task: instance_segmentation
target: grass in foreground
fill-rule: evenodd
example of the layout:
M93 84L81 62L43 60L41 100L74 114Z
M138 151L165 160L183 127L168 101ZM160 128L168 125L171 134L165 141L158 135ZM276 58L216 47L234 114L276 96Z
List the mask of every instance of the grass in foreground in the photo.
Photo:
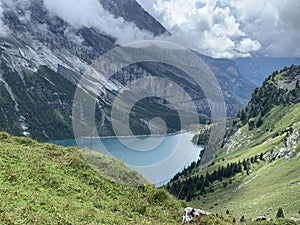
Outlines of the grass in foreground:
M102 176L87 163L78 149L74 148L65 148L47 144L40 144L29 139L12 137L5 133L0 133L0 223L5 224L124 224L179 224L183 207L181 202L168 194L165 190L157 189L150 185L137 187L124 185Z
M181 224L182 209L187 206L184 201L179 201L162 189L156 189L151 185L147 184L136 186L123 184L124 177L128 178L127 182L134 180L140 182L144 181L142 177L134 171L130 171L120 162L102 155L88 151L81 152L75 148L66 148L48 144L40 144L30 139L11 137L5 133L0 133L0 224L96 224L107 225L112 224L116 225L139 224L172 225ZM202 218L193 224L224 225L234 224L231 215L227 216L220 215ZM293 223L292 223L269 223L267 224L295 224ZM87 163L85 159L91 161L92 167ZM115 167L111 174L108 172Z

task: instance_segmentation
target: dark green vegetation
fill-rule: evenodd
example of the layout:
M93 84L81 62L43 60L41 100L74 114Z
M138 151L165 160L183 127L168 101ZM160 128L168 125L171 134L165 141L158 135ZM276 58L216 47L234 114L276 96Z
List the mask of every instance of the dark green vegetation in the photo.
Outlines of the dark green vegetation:
M275 218L279 207L283 209L285 218L299 217L300 201L300 185L299 168L300 146L299 142L300 124L300 90L299 85L300 67L293 66L274 73L264 82L263 87L255 90L251 100L245 109L240 112L238 118L234 120L232 129L228 131L221 151L208 167L200 171L196 163L176 176L167 187L173 194L183 199L189 200L191 205L208 208L216 212L225 212L228 208L238 220L243 216L248 219L264 215L271 218Z
M38 71L34 72L24 69L21 76L17 71L13 71L2 63L1 68L3 75L3 79L6 83L0 80L0 130L8 132L13 135L22 136L24 132L28 132L32 138L41 141L46 141L59 140L73 138L72 119L71 120L73 102L76 86L62 75L57 73L45 66L39 67ZM133 112L130 118L130 125L135 134L149 134L150 132L146 123L140 119L150 120L154 117L161 116L168 122L168 133L180 131L180 122L175 111L167 108L153 101L149 102L146 98L132 110ZM109 118L111 115L111 107L110 103L103 99L99 98L99 102L95 109L95 118L99 135L102 136L113 136L114 134ZM113 99L116 93L110 93Z
M211 129L209 127L205 127L201 129L199 133L194 136L192 141L194 144L201 145L205 145L203 146L207 145L209 140L210 134Z
M0 116L0 129L7 131L12 134L17 135L22 135L23 130L21 127L22 123L27 127L26 132L29 132L36 140L54 140L58 138L67 138L72 135L71 118L71 111L72 101L75 91L75 86L70 82L62 77L62 76L43 66L35 73L31 71L23 71L23 80L17 72L12 70L4 65L2 65L3 77L11 89L15 102L12 99L3 82L0 82L0 103L1 107Z
M279 72L275 72L265 80L261 88L256 88L252 96L252 98L245 109L238 113L239 120L244 126L247 122L250 129L258 128L263 125L263 117L268 113L276 106L288 106L292 104L296 104L300 102L300 87L298 79L300 79L300 69L296 66L291 66L293 67L283 69ZM239 122L236 119L235 122Z
M217 170L215 170L210 173L207 171L204 177L203 174L195 176L189 177L183 182L189 185L184 185L180 182L175 182L180 176L184 175L188 175L195 167L199 166L199 160L198 164L194 163L189 167L182 172L175 175L173 179L169 182L174 182L168 189L171 193L181 199L185 199L189 201L199 195L205 195L206 193L215 192L212 188L212 184L216 181L222 181L225 179L233 177L239 173L246 172L248 176L250 174L251 164L258 163L258 160L264 160L262 152L259 158L257 154L256 156L246 159L241 162L241 161L229 163L225 166L219 166ZM228 185L233 183L230 179L228 183L223 181L223 186L224 188Z

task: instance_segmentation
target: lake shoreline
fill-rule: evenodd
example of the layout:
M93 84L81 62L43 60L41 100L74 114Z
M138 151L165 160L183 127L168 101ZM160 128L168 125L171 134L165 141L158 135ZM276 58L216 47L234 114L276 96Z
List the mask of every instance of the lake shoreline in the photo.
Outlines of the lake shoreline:
M187 133L191 133L187 131L182 131L184 130L172 133L169 133L165 135L151 135L151 134L146 135L142 135L126 136L96 136L92 137L86 136L80 137L78 138L94 139L94 138L96 139L101 138L99 139L118 138L133 138L137 137L135 138L144 137L160 137L171 136Z

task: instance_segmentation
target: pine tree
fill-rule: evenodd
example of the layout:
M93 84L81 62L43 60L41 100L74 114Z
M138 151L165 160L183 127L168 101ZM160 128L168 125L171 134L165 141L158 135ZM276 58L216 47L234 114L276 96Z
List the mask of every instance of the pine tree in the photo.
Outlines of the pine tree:
M244 216L243 216L240 218L240 222L245 222L246 221Z
M204 186L207 187L209 186L210 182L209 183L209 178L210 176L208 172L207 171L204 181Z
M264 155L265 154L261 153L259 158L260 160L264 160Z
M247 164L246 160L244 158L242 164L244 168L244 170L246 170Z
M258 162L258 155L255 155L254 160L255 163Z
M202 174L199 179L197 181L197 190L202 191L204 187L204 177Z
M284 218L284 213L282 208L279 208L276 215L276 218Z
M261 117L260 117L257 122L256 125L257 129L258 128L263 124L263 121Z
M242 110L240 115L240 119L243 124L246 124L246 118L247 120L246 116L245 112L246 111Z
M242 170L242 164L239 160L238 164L238 168L237 166L238 170L239 174Z

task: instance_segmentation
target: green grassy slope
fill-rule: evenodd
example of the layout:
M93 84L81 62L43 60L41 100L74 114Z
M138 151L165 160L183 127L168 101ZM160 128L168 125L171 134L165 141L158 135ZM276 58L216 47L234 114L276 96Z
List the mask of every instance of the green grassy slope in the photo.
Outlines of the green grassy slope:
M109 156L92 151L88 150L83 150L81 152L86 161L94 168L101 177L104 177L109 180L123 184L138 186L143 186L143 185L148 183L144 177L139 173L136 171L132 170L126 166L123 162Z
M187 203L177 200L163 189L155 189L152 185L146 184L137 186L131 185L125 185L123 181L135 181L135 185L145 182L143 178L135 172L128 169L120 162L103 155L88 151L81 152L75 148L65 148L48 144L40 144L30 139L11 137L5 133L0 133L0 224L99 224L104 225L151 224L155 225L164 224L181 224L181 217L183 209ZM229 225L234 224L232 215L221 215L213 215L199 219L195 224L220 225ZM283 220L267 224L295 224ZM114 168L113 174L108 173ZM91 162L91 167L85 159Z
M142 186L129 186L113 181L106 176L102 176L87 163L80 152L74 148L65 148L47 144L40 144L29 139L10 137L5 133L0 133L0 224L7 224L176 224L180 222L183 206L180 202L163 190L155 189L150 185Z
M284 116L274 124L275 129L272 131L261 133L257 136L257 131L249 131L246 125L240 129L240 132L232 137L233 141L247 139L246 143L242 146L231 147L227 146L222 153L215 160L214 164L199 173L204 175L207 171L211 172L215 170L220 166L226 166L228 162L237 162L265 152L264 161L259 161L251 165L250 173L249 175L244 171L231 178L216 182L212 185L213 193L200 194L192 200L192 205L209 208L217 212L224 212L228 209L233 212L238 217L245 216L248 218L263 215L274 218L279 207L283 208L287 217L297 216L300 208L300 156L299 158L300 142L297 143L297 147L294 153L294 157L288 160L282 158L270 163L266 153L277 147L282 148L286 134L286 128L293 125L296 131L300 132L299 122L300 104L288 108L289 113ZM264 118L268 121L272 119L274 114L280 117L281 107L277 107L272 110L269 117ZM282 131L282 135L276 136L275 133ZM229 184L224 188L224 183Z
M203 207L219 213L224 213L228 209L232 215L238 219L245 215L248 220L258 216L265 215L270 218L274 218L279 207L283 208L284 212L286 218L295 217L299 217L300 202L300 105L297 90L287 90L281 91L276 88L276 83L282 79L288 79L289 75L289 71L284 71L281 73L275 74L265 82L264 89L274 91L279 95L265 95L258 90L251 101L248 105L248 118L244 123L239 119L235 121L239 128L234 130L228 138L222 150L212 164L208 167L200 172L198 168L194 168L187 176L181 176L175 183L181 181L180 185L191 185L191 183L184 183L190 178L199 178L201 174L205 177L207 172L211 174L216 171L221 167L225 167L230 163L236 163L241 162L245 159L250 159L257 155L263 154L263 160L259 159L255 162L250 163L250 169L248 172L244 169L233 176L215 181L201 191L196 188L189 204L199 207ZM270 163L269 156L272 152L279 152L284 146L289 146L291 156L287 157L283 156ZM290 71L296 75L299 74L299 68ZM294 140L291 146L288 142L294 134ZM277 102L270 104L277 97L281 99ZM250 126L256 124L261 117L262 124ZM262 113L267 105L269 109ZM268 84L275 86L272 90ZM254 109L259 109L256 113Z
M288 160L282 158L270 163L266 155L264 161L260 162L252 166L252 170L249 176L245 173L233 178L235 182L228 190L221 190L222 197L217 200L225 203L219 205L219 209L230 208L237 212L243 213L246 215L254 215L265 214L269 216L274 216L278 207L284 208L287 217L297 216L300 206L300 159L299 155L300 143L298 142L294 153L294 157ZM232 137L236 140L240 140L244 136L248 136L249 144L229 149L229 146L216 160L219 164L223 158L227 161L236 161L253 156L260 153L266 153L284 146L287 128L292 127L299 133L300 109L300 104L296 104L288 107L275 107L264 119L266 122L259 130L266 130L272 120L277 121L271 125L275 128L266 132L249 131L246 125L240 129L244 132ZM215 200L209 199L206 203L211 204ZM216 198L215 194L207 198ZM231 151L226 154L226 150ZM278 133L282 135L277 136Z

